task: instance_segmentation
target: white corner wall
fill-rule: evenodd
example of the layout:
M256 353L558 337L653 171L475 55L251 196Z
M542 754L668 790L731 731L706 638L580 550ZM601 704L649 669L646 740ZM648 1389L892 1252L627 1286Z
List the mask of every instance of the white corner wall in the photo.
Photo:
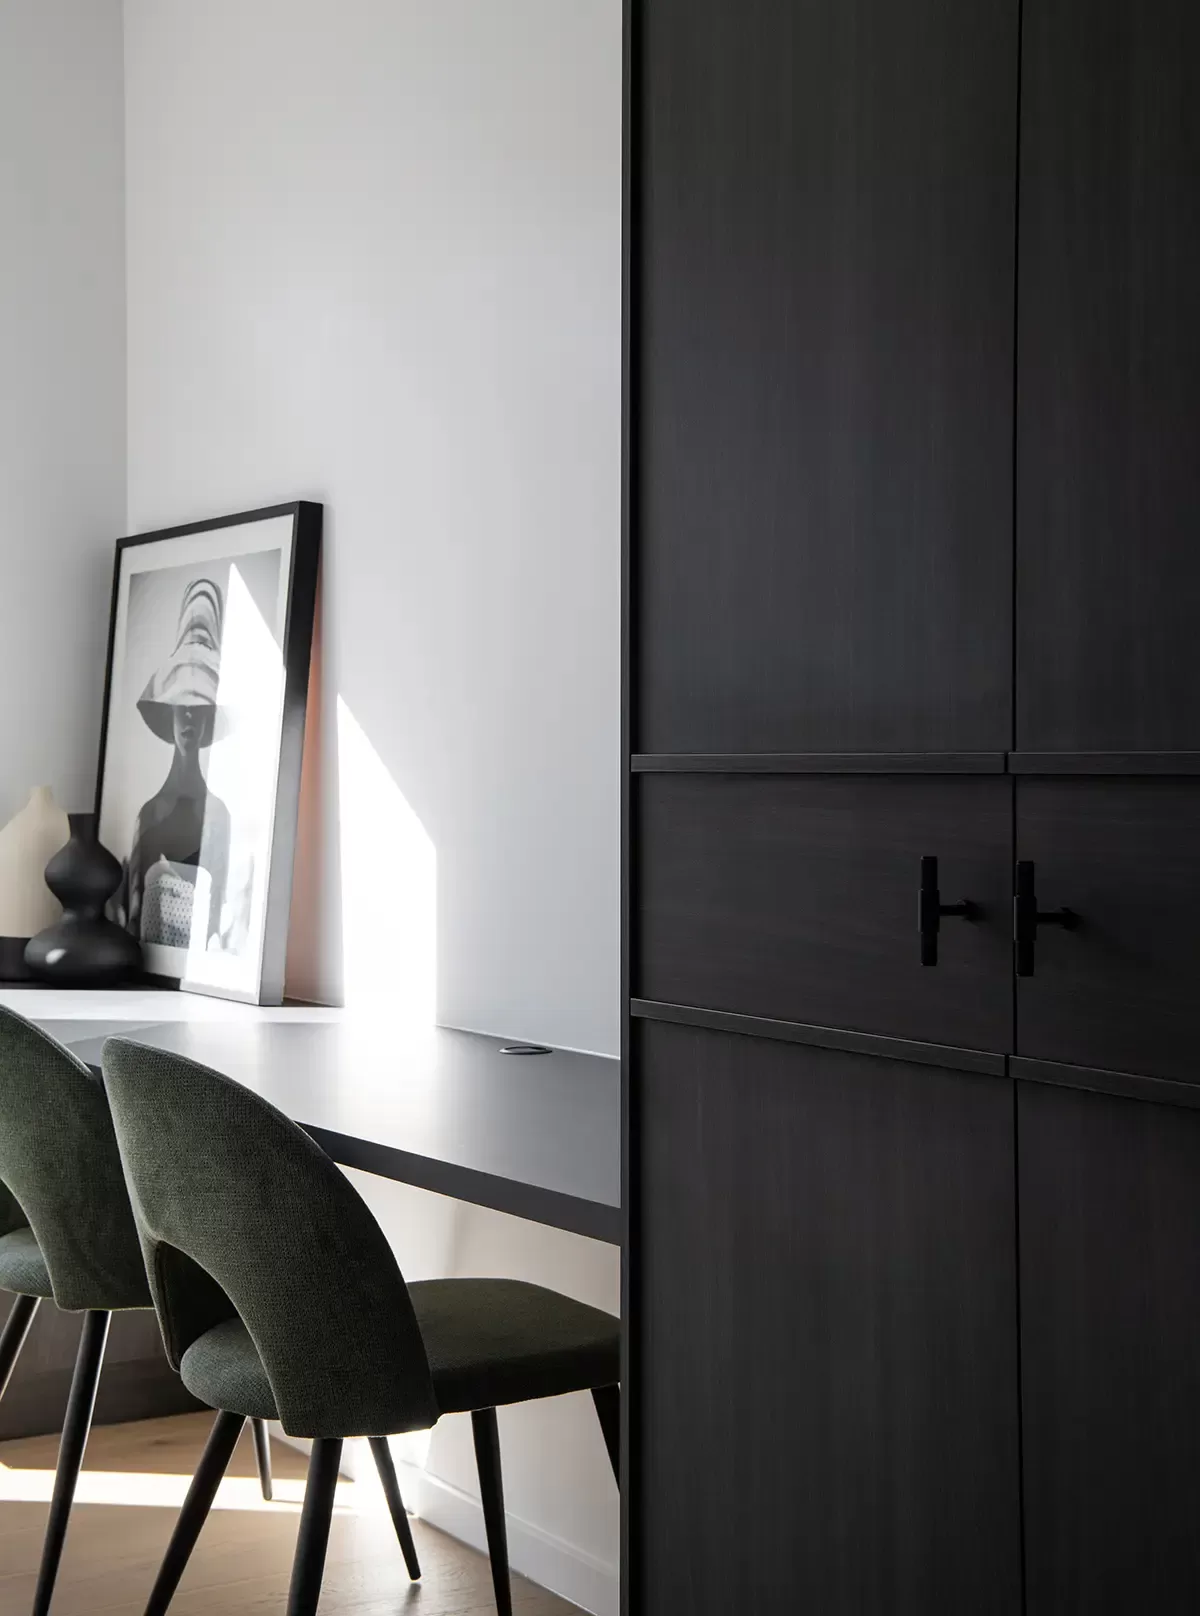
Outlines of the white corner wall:
M120 0L0 0L0 669L5 693L0 734L0 825L38 784L49 784L67 810L91 809L96 766L112 541L123 531L125 516L125 303L123 206L122 25Z
M327 504L321 647L323 694L288 989L299 997L390 1000L451 1024L612 1054L618 1048L619 741L620 0L126 0L129 510L134 531L300 496ZM511 1410L502 1421L514 1564L595 1611L616 1611L617 1509L611 1473L586 1399ZM410 1273L499 1273L544 1282L616 1311L619 1262L611 1249L356 1175ZM416 1497L428 1519L481 1542L466 1420L435 1432Z
M396 987L386 956L413 921L410 840L425 835L436 857L439 1016L446 1023L610 1053L617 1048L621 0L126 0L130 521L140 529L304 495L327 503L324 597L324 874L313 932L291 989L321 999ZM339 761L350 757L355 788L338 796Z

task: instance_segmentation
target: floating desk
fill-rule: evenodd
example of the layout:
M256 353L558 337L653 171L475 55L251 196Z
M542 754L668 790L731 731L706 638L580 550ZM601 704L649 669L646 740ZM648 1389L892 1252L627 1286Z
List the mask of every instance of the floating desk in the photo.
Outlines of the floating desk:
M242 1083L292 1117L340 1164L617 1245L620 1241L620 1066L614 1059L556 1051L546 1055L503 1055L503 1041L460 1031L401 1032L384 1017L320 1007L262 1009L184 994L136 991L84 993L0 988L0 1001L31 1019L95 1066L107 1037L117 1035L197 1060Z

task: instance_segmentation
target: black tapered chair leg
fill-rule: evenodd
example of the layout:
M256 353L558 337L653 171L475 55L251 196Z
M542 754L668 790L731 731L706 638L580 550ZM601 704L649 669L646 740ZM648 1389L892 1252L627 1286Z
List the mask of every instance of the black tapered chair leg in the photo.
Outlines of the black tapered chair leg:
M0 1333L0 1399L4 1394L42 1299L32 1296L16 1295L2 1333Z
M592 1388L592 1396L615 1478L620 1486L620 1435L621 1407L619 1386L613 1385L608 1387Z
M388 1441L386 1437L371 1437L369 1442L410 1578L415 1581L421 1578L421 1570L407 1513L401 1493Z
M245 1422L243 1416L222 1411L217 1416L185 1499L146 1608L145 1616L163 1616L169 1607L209 1513L220 1483L224 1476Z
M287 1607L287 1616L315 1616L319 1600L343 1444L340 1439L317 1439L313 1445Z
M60 1444L55 1480L33 1609L33 1616L45 1616L49 1610L64 1546L72 1505L88 1439L111 1317L109 1311L89 1311L85 1316Z
M256 1418L251 1421L256 1459L262 1494L265 1501L273 1501L273 1483L268 1428L265 1420Z
M496 1408L475 1410L472 1414L473 1432L497 1611L500 1616L512 1616L511 1591L499 1435Z

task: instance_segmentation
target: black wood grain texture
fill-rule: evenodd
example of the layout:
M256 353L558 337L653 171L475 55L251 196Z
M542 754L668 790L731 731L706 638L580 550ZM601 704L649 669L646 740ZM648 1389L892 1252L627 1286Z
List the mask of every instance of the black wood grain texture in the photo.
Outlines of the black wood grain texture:
M952 753L938 752L912 753L804 753L772 754L750 752L744 753L645 753L632 756L631 767L633 773L877 774L937 773L994 774L1006 772L1006 754L999 752Z
M1066 905L1082 917L1078 929L1042 928L1037 941L1035 975L1018 984L1017 1051L1024 1056L1193 1083L1200 1080L1196 1012L1200 965L1200 780L1142 779L1021 780L1016 787L1018 853L1036 863L1039 902L1047 910Z
M852 7L841 0L645 0L632 45L640 60L639 208L635 230L637 488L633 519L638 682L635 751L1000 750L1010 745L1013 301L1018 8L1015 0L866 0Z
M1020 1610L1019 1570L1012 1093L1008 1082L675 1026L644 1024L637 1031L636 1115L644 1167L638 1192L641 1250L632 1349L640 1393L641 1549L631 1607L640 1612L719 1616L744 1609L758 1616L930 1616L931 1611L1013 1616Z
M1200 457L1195 450L1200 394L1200 11L1193 0L1027 0L1024 7L1020 211L1018 414L1018 747L1034 750L1182 750L1200 746L1200 660L1194 648L1200 591Z
M1018 1096L1020 1180L1022 1384L1028 1616L1191 1616L1200 1606L1200 1357L1195 1348L1196 1320L1200 1315L1200 1116L1192 1111L1021 1083Z
M635 990L640 998L1001 1052L1012 1048L1010 781L967 777L767 777L662 775L639 779L636 827L640 864ZM920 859L936 854L945 901L970 900L980 908L977 920L949 918L943 923L938 967L922 968L916 922Z
M637 1019L661 1021L816 1047L996 1076L1006 1076L1011 1057L998 1053L889 1037L839 1028L756 1017L634 998L630 1002L630 1014ZM1182 1085L1166 1085L1173 1090ZM1143 1079L1152 1084L1159 1080Z
M1200 1083L1182 1082L1101 1068L1088 1067L1016 1056L1008 1059L1007 1066L1010 1076L1037 1083L1115 1096L1163 1105L1200 1109Z
M1063 752L1011 752L1007 759L1007 771L1013 774L1053 776L1060 775L1128 776L1133 775L1194 776L1200 773L1200 752L1161 752L1148 751L1129 753Z

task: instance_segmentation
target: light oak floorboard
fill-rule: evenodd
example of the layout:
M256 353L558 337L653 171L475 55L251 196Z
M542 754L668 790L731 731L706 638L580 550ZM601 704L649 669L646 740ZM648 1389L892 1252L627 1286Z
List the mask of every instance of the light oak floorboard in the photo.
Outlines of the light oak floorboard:
M140 1616L177 1515L177 1498L197 1463L213 1417L203 1413L93 1430L56 1592L53 1616ZM306 1463L304 1457L285 1445L271 1446L278 1503L265 1506L259 1497L248 1427L174 1601L171 1616L279 1616L285 1605ZM348 1487L332 1526L320 1616L487 1616L495 1610L487 1559L417 1519L412 1524L424 1575L419 1584L410 1584L390 1521L369 1489ZM0 1443L0 1610L17 1616L32 1604L48 1504L58 1437L40 1437ZM578 1616L577 1608L514 1575L514 1607L519 1616Z

